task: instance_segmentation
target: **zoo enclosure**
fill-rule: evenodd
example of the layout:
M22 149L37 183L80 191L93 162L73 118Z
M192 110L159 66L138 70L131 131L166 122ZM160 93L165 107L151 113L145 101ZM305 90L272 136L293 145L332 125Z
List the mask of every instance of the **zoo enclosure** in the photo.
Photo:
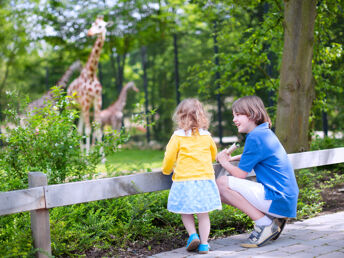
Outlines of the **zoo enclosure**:
M29 189L19 190L0 193L0 216L28 211L31 213L31 226L34 243L34 247L40 250L37 255L39 257L48 257L51 253L50 227L49 218L49 209L56 207L88 202L113 198L143 193L165 190L169 189L172 183L171 176L165 176L159 171L137 174L125 176L68 183L53 185L47 185L47 178L45 174L40 172L29 172ZM290 154L288 156L294 169L300 169L340 163L344 163L344 147L338 148ZM225 172L219 164L214 164L215 173L217 177ZM251 178L255 176L253 170L249 175Z

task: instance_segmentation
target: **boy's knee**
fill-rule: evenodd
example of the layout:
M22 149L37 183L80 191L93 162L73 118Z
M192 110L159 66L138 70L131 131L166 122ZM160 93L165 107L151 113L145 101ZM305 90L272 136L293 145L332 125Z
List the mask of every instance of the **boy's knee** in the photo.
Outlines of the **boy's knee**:
M226 176L220 176L217 180L216 178L216 183L220 192L224 190L226 188L228 188L228 177Z

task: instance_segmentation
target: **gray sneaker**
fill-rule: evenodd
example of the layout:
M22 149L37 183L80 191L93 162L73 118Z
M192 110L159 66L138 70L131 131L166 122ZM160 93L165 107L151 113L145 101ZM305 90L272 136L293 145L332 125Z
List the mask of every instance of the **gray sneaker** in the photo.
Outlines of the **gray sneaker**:
M279 225L278 225L276 220L273 220L271 224L267 226L259 226L255 225L253 231L249 237L246 242L241 244L242 247L251 248L260 247L267 243L270 240L276 236L280 231Z

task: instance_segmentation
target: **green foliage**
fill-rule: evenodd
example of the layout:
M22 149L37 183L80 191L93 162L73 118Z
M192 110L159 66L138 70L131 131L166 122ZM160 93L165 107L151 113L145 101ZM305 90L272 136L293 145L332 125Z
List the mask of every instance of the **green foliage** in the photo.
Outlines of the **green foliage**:
M323 202L320 194L321 190L316 187L316 182L323 176L315 172L308 169L303 169L298 171L297 171L296 175L299 188L299 196L297 208L297 217L298 219L306 217L311 217L322 210Z
M0 253L0 257L26 257L31 255L34 253L33 246L33 241L31 236L30 223L30 215L29 211L24 213L2 216L0 218L0 246L1 244Z
M222 210L216 210L210 213L211 227L211 237L218 237L229 236L235 234L240 234L253 227L253 223L251 219L244 213L237 209L227 205L223 205Z
M66 207L55 208L51 213L51 219L52 223L51 227L53 239L52 238L54 252L56 256L65 255L82 254L84 250L91 249L95 247L101 249L111 249L110 246L116 246L120 248L126 248L129 242L140 240L148 241L152 239L161 239L172 234L173 229L180 227L180 221L179 217L171 213L167 215L166 207L168 191L163 192L130 196L112 200L107 200Z
M321 194L322 190L326 188L330 188L340 184L344 182L343 164L337 164L339 165L334 165L314 168L310 169L304 169L296 171L296 175L298 184L300 190L298 202L297 215L298 219L307 217L311 217L320 212L321 212L324 205ZM311 150L329 149L343 146L343 138L341 139L326 137L322 140L320 137L316 137L316 139L312 141Z
M120 248L127 249L130 243L139 241L145 243L163 241L167 239L186 238L185 230L181 220L180 215L168 212L166 208L167 204L168 191L158 192L125 197L112 200L107 200L66 207L54 208L51 212L51 231L54 253L57 257L65 255L72 256L82 255L86 250L93 249L98 249L106 251L110 255L116 255L111 252L113 246ZM212 222L211 237L230 235L234 233L241 233L253 224L247 216L235 209L225 205L222 211L215 211L210 214L210 218Z
M344 146L344 138L339 138L334 136L330 137L326 137L322 138L318 136L314 137L312 138L314 138L311 143L311 150L318 150L335 148Z
M114 176L125 175L140 172L150 172L154 168L161 168L164 152L159 150L151 150L147 149L143 150L135 149L119 149L118 151L108 156L107 157L107 164L108 168L106 168L107 174L109 176ZM98 171L104 171L103 166L98 164ZM136 160L133 163L133 157Z
M80 146L81 137L75 128L74 120L78 118L78 112L70 108L70 99L62 94L60 89L55 87L53 90L54 96L52 100L47 102L45 107L41 109L36 109L24 116L18 116L14 105L15 101L10 101L9 108L5 111L8 120L15 124L15 128L6 128L6 132L0 135L3 146L0 150L0 191L6 191L28 188L28 172L39 171L47 174L49 184L55 184L70 181L78 181L91 178L102 157L101 148L106 155L111 153L128 138L120 132L107 131L102 142L95 145L87 155L81 151ZM0 239L1 247L0 256L12 257L31 255L36 251L32 249L29 212L0 217ZM15 94L11 94L11 98L16 98Z
M84 175L88 174L93 170L100 159L100 155L94 150L89 157L85 156L80 150L80 143L81 137L75 128L74 121L77 117L76 111L68 109L69 103L68 99L59 95L59 91L55 89L56 94L54 100L50 102L43 109L34 110L19 122L15 112L7 112L7 116L17 123L17 127L13 129L7 128L7 133L0 136L5 146L0 153L0 166L3 171L2 175L11 179L7 186L2 185L1 189L2 191L18 189L27 187L27 173L31 171L38 171L46 173L50 184L54 184L63 182L68 178L71 180L81 180ZM26 124L20 127L19 123Z
M18 116L14 107L9 107L5 112L9 121L15 124L15 128L6 128L7 132L0 135L4 147L0 151L0 176L3 182L0 188L1 191L6 191L18 189L27 188L28 172L40 171L47 174L49 184L55 184L67 181L79 181L91 176L102 158L102 151L106 155L112 154L120 144L124 143L129 138L122 132L118 132L109 130L105 131L102 143L98 143L91 149L89 154L85 154L80 148L80 143L84 139L78 134L74 122L78 117L78 112L70 107L71 102L69 97L63 96L60 88L53 88L54 98L46 103L45 107L40 109L36 109L25 115Z

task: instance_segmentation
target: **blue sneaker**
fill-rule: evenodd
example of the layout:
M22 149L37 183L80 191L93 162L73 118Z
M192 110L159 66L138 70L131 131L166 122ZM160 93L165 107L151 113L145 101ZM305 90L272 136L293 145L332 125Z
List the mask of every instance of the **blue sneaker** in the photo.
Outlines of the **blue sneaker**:
M199 237L197 233L195 233L191 235L190 236L187 242L187 246L186 247L187 251L193 251L197 249L200 243L200 241Z
M207 254L209 251L209 245L207 244L201 244L198 246L198 250L199 254Z

